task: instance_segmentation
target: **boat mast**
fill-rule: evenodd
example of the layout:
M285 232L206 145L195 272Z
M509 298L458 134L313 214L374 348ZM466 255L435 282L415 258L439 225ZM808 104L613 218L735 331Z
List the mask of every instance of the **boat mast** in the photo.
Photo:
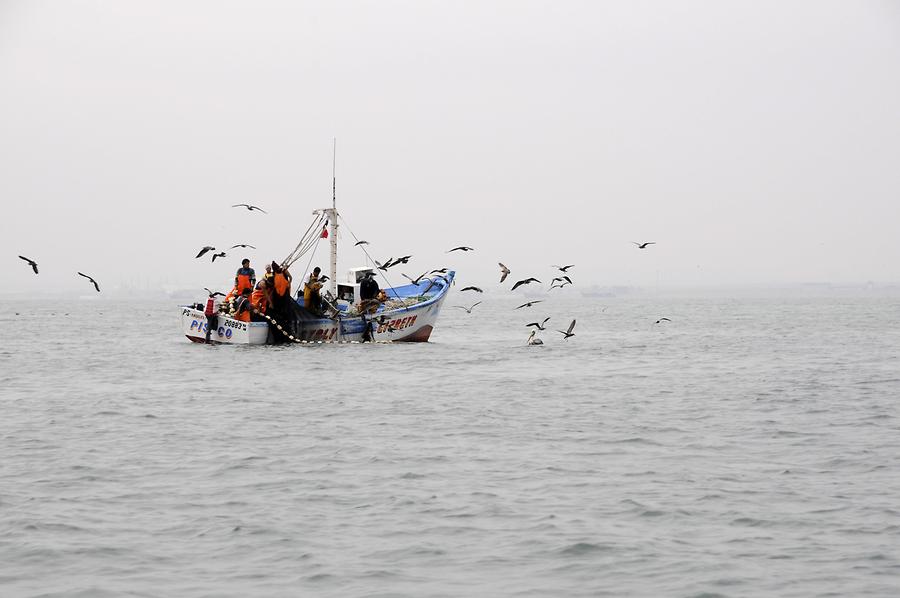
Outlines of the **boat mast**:
M338 214L336 208L336 138L333 138L333 203L329 220L331 226L330 235L330 282L331 292L334 297L337 297L337 242Z
M336 207L336 176L335 172L336 154L336 139L334 139L333 167L332 188L332 208L318 209L313 211L313 215L320 215L324 214L330 227L329 233L330 247L330 290L333 296L337 297L337 242L338 220L338 213Z

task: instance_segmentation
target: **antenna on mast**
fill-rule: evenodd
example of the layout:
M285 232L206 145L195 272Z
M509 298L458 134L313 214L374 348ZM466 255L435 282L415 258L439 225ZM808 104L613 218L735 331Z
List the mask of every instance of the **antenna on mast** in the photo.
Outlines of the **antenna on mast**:
M333 209L336 209L336 138L333 138Z
M336 209L336 136L333 140L333 204L329 214L330 218L330 282L331 292L333 296L337 297L337 251L338 213Z

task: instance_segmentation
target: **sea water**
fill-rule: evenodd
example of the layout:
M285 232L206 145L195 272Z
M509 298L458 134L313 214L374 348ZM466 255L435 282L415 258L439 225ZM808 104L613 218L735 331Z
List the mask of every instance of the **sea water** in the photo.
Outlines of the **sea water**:
M0 592L1 596L760 596L893 596L900 592L900 297L787 295L579 298L574 292L519 311L517 298L452 293L429 344L238 347L195 345L180 335L180 312L171 301L0 302ZM542 347L526 347L527 323L551 316ZM574 318L576 336L564 341L561 333ZM485 300L469 314L452 307Z

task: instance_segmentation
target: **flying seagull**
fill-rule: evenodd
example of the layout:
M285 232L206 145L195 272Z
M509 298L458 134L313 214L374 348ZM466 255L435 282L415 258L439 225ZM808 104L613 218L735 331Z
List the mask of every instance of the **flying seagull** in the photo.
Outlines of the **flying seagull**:
M375 263L379 270L385 271L389 268L394 265L393 261L393 257L389 257L383 264L375 260Z
M552 284L549 290L553 290L555 288L562 288L568 284L573 284L570 282L562 282L562 283L558 285Z
M539 330L544 331L546 323L550 320L550 317L547 317L540 323L535 322L526 324L526 327L533 326L537 328Z
M214 262L218 256L223 258L226 257L226 253L224 252L221 252L213 254L212 258L212 262Z
M565 282L569 284L573 284L573 283L569 276L563 276L561 277L556 277L551 281L551 285L552 284L556 282Z
M466 252L475 250L474 249L474 248L466 246L460 246L452 249L448 251L448 253L456 251L461 251Z
M503 263L498 263L501 269L501 274L500 283L503 283L511 272Z
M436 286L436 279L429 279L429 283L427 287L422 291L421 295L424 295L430 291L432 287Z
M19 255L18 257L23 260L27 262L31 267L36 275L37 273L38 275L38 266L36 262L26 257Z
M205 254L210 251L214 251L216 248L212 246L204 246L197 255L195 259L201 257Z
M77 272L78 275L88 279L93 285L95 288L97 292L101 292L98 284L95 279L81 272Z
M567 273L567 270L575 266L572 263L571 265L567 265L563 266L555 265L551 266L559 269L562 273Z
M244 248L257 249L254 246L246 244L235 244L237 245L233 245L230 249L240 248Z
M368 245L369 243L369 242L364 240L360 240L353 245L355 246Z
M526 344L530 346L543 345L543 341L539 338L535 338L537 332L533 330L528 338Z
M664 321L668 322L672 321L670 319L666 317L662 317L655 322L655 324L659 324Z
M534 282L538 282L538 283L542 282L537 279L532 277L525 279L516 282L512 288L513 291L520 286Z
M566 340L570 337L575 336L573 332L576 322L577 321L573 319L573 320L567 330L568 331L557 331L564 335L564 340Z
M464 288L459 292L462 292L470 290L480 293L484 293L482 289L476 286L469 286Z
M415 279L412 278L404 273L400 274L405 277L407 279L413 284L418 286L418 285L427 274L428 273L424 273L419 276Z
M402 263L403 264L407 264L411 258L413 256L409 255L407 255L398 258L391 263L389 267L397 265Z
M431 271L429 274L436 274L434 273L442 274L446 274L448 270L447 268L443 268L439 269L436 269Z
M465 310L468 314L472 314L472 309L481 303L480 301L474 304L470 307L468 308L461 306L453 306L453 307Z
M648 245L657 244L654 242L646 242L642 243L632 242L634 244L639 248L637 249L646 249Z
M531 301L523 304L515 308L516 310L521 308L534 306L532 305L542 302L542 300L538 300L534 301Z
M235 204L231 206L234 207L244 207L249 211L257 210L263 213L267 213L266 211L262 209L257 206L244 203L240 203L242 204Z
M217 291L213 291L205 287L204 288L207 292L209 297L212 298L216 296L225 296L225 294Z

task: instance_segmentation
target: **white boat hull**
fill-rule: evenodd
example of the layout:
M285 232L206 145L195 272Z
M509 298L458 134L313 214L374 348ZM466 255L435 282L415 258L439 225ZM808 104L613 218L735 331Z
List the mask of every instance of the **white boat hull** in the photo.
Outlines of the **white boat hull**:
M427 342L436 323L447 289L435 296L418 304L380 312L374 316L378 321L373 320L370 324L360 316L344 316L338 320L322 319L305 322L300 338L295 337L295 343L327 343L362 342L367 324L372 326L371 340L378 342ZM181 307L181 321L183 333L191 341L201 343L206 342L237 345L265 345L269 336L269 322L243 322L218 314L216 330L211 330L207 341L208 321L203 312L190 306Z

